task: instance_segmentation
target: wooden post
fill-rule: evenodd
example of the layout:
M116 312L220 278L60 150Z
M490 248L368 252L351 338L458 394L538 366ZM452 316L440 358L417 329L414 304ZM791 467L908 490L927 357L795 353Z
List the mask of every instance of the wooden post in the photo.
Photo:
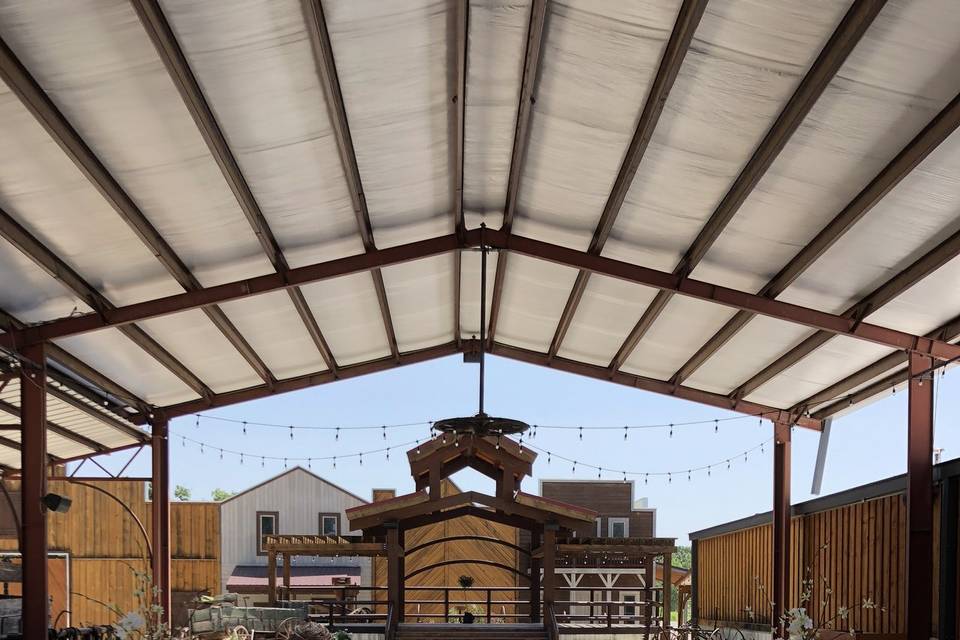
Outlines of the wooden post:
M268 603L271 607L275 605L277 600L276 593L276 576L277 570L276 551L271 548L268 552L268 563L267 567L268 587Z
M956 544L946 544L940 543L939 607L939 640L957 640L957 611L960 594L958 590L958 550ZM940 540L957 540L960 527L960 477L942 477L940 500Z
M529 595L530 607L530 615L531 623L541 622L541 558L532 558L532 553L541 543L541 535L539 530L531 530L530 587Z
M152 538L153 560L152 565L153 585L159 589L158 604L162 607L161 622L169 623L171 611L170 570L171 561L170 536L169 459L168 423L165 417L156 414L151 421L152 434L151 438L152 484L151 506L152 510Z
M552 609L555 599L555 579L556 529L556 525L546 525L544 529L542 546L543 550L543 602L546 607Z
M393 610L394 620L398 621L402 620L401 613L402 602L400 593L402 583L400 554L399 531L395 525L387 529L387 569L388 601Z
M644 577L646 606L645 604L646 628L645 636L649 637L650 633L650 629L653 625L653 620L655 613L654 601L655 599L655 592L653 589L655 585L655 556L648 554L644 556L645 564L645 572Z
M663 592L663 625L665 628L669 626L671 621L672 603L672 553L665 553L663 556L662 584Z
M284 600L292 600L291 589L291 555L288 551L283 554L283 588Z
M781 626L781 617L788 608L790 565L790 535L791 513L790 483L791 477L791 425L787 423L774 423L775 434L773 480L773 556L772 615L771 626L775 633Z
M406 573L405 556L405 530L399 528L398 533L398 544L400 548L399 561L399 611L398 622L403 622L405 619L406 604L405 595L405 577Z
M486 592L486 608L487 615L486 617L488 625L491 623L492 597L491 589L487 587Z
M21 485L22 569L23 575L21 624L25 638L46 638L49 622L49 598L47 560L48 552L47 512L40 499L47 493L46 391L45 349L43 344L32 344L21 347L23 362L20 371L21 446Z
M907 478L907 580L906 584L907 602L906 622L907 640L929 640L932 623L933 504L933 405L934 389L933 360L929 357L911 353L909 360L910 373L908 407Z

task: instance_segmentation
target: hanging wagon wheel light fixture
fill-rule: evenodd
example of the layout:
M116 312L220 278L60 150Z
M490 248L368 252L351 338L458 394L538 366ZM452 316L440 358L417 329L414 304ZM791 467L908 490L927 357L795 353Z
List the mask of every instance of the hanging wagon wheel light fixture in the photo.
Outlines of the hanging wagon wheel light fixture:
M481 224L481 238L480 242L481 264L480 284L481 288L479 358L478 413L473 416L457 417L442 419L433 423L433 429L439 432L457 435L494 436L506 436L525 432L530 427L527 423L514 419L490 416L485 413L484 408L486 333L486 306L487 256L488 248L484 238L486 228L485 224Z

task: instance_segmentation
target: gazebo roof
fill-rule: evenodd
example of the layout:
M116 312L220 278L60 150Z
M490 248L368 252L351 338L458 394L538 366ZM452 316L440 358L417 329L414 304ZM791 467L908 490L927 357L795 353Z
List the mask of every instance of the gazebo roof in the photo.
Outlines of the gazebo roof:
M632 3L526 0L506 3L255 0L244 3L116 2L16 3L0 9L0 347L12 361L0 373L0 425L18 421L17 359L25 342L48 339L51 387L64 395L48 399L50 452L58 461L141 444L147 435L133 427L159 412L171 417L475 349L479 326L479 244L491 246L489 335L493 354L813 428L906 381L905 350L919 350L943 362L960 356L960 136L960 98L954 81L960 16L950 0L905 3L702 0ZM19 467L16 435L0 439L0 466Z

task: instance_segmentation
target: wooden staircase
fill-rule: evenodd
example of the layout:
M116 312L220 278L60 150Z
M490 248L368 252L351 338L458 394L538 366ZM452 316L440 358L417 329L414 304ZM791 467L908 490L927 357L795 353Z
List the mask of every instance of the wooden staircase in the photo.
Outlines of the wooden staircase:
M547 640L547 632L543 625L539 624L408 624L402 623L398 625L396 640Z

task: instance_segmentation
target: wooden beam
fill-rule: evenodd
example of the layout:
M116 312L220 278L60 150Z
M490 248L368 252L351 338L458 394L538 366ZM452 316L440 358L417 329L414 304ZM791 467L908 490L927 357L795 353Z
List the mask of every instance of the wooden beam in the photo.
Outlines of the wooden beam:
M208 147L271 264L278 273L286 272L289 267L281 248L249 187L221 129L160 6L156 0L131 0L144 27ZM290 288L288 293L301 320L328 368L336 372L337 364L312 312L299 288Z
M0 209L0 235L47 273L58 281L94 311L91 317L102 317L117 309L109 300L23 227L8 213ZM202 397L210 397L213 392L184 365L139 327L133 323L119 328L124 335ZM5 347L16 350L17 343L24 344L33 340L19 340L15 337L18 333L31 331L31 327L4 333L0 339L6 339ZM0 40L0 69L4 63L2 58L3 44Z
M321 0L301 0L308 35L310 39L317 71L326 99L329 115L348 186L360 236L367 252L376 250L373 233L351 135L335 61ZM374 267L371 275L392 356L399 360L399 350L381 271Z
M773 298L778 297L882 199L908 175L935 149L960 126L960 94L958 94L926 127L903 148L850 202L761 289L758 295ZM752 313L740 311L694 354L670 379L676 383L681 383L688 378L754 317Z
M855 321L861 321L960 255L960 230L922 256L840 314ZM833 332L819 331L811 335L740 385L730 395L744 398L770 380L799 362L834 337Z
M885 4L885 0L855 0L823 49L745 166L673 271L675 275L685 278L692 273L773 163L808 113ZM661 291L643 314L610 363L610 368L616 370L621 367L666 306L673 294L668 291Z
M71 160L157 258L173 278L188 292L201 288L200 283L106 168L5 43L0 39L0 76ZM217 306L203 309L207 316L264 381L269 384L274 380L266 366L222 311ZM166 365L173 365L172 356L163 360ZM179 375L185 374L185 368L180 365L183 370L173 371ZM92 307L103 312L102 305ZM91 296L77 293L86 299Z
M661 59L659 67L640 115L639 121L588 248L589 253L600 255L609 236L651 139L696 30L709 0L683 0L673 29ZM556 355L573 319L590 277L590 272L580 270L559 322L548 351L551 358Z
M510 233L515 215L521 177L529 141L530 127L535 99L534 93L537 82L546 18L547 0L533 0L528 28L519 102L508 177L503 221L501 230ZM500 252L496 266L487 339L492 344L494 340L498 322L508 256L507 252Z

